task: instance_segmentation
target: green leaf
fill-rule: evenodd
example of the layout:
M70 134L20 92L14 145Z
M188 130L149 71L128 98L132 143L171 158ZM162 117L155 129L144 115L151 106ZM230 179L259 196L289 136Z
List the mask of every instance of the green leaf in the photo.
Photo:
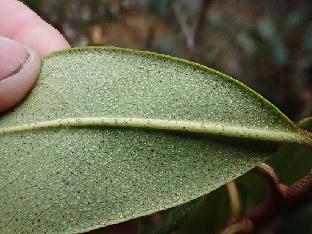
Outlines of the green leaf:
M311 159L312 152L311 148L294 145L285 145L268 161L278 174L280 181L284 183L289 185L297 181L302 178L309 173L312 167L312 157ZM312 208L311 204L302 207L288 214L283 217L279 217L280 226L277 229L276 233L282 234L296 233L307 234L312 232L312 227L311 223L312 215ZM312 117L303 120L298 123L299 126L312 132Z
M275 143L291 142L301 144L311 144L311 136L298 128L274 106L250 89L225 75L200 65L163 55L115 48L90 48L71 50L53 54L45 58L40 77L35 88L23 104L0 118L0 148L1 154L0 177L0 233L43 232L60 232L69 233L82 232L140 217L185 203L208 193L249 170L269 156Z
M201 202L197 208L192 212L190 216L179 228L176 232L178 234L207 233L218 233L222 227L228 223L230 217L229 206L228 192L225 186L223 186L203 197Z
M222 187L207 195L205 197L207 205L199 207L196 211L192 213L191 217L186 220L179 229L178 234L195 233L213 233L225 226L228 221L229 206L227 207L229 201L221 197L226 197L227 191ZM301 145L287 144L289 145L284 145L268 159L267 163L271 165L277 173L281 182L289 185L304 177L312 168L311 148L300 146ZM251 170L242 176L236 179L235 182L238 188L242 207L241 214L241 218L247 215L261 203L270 197L270 188L265 177L255 170ZM279 232L283 233L287 231L289 233L294 233L294 230L301 230L297 233L302 233L303 231L297 227L312 218L310 210L312 209L304 208L299 211L295 211L288 216L284 217L279 217L279 219L283 218L283 221L279 220L281 227ZM312 128L312 117L301 120L298 124L298 126L311 132ZM306 233L309 233L310 229L307 224L301 226ZM216 193L219 189L223 189L224 194Z
M193 200L190 202L181 205L169 210L167 210L165 214L161 214L162 220L163 221L159 224L152 224L149 220L150 216L148 216L139 221L139 234L170 234L176 230L184 221L186 221L193 212L195 210L199 207L201 207L203 203L204 197L200 197L200 198Z
M304 176L308 174L312 167L312 156L311 158L312 152L311 147L304 147L299 145L289 144L290 145L285 145L278 150L274 155L274 156L269 159L267 163L273 167L277 174L281 182L289 185L304 177ZM300 121L297 125L308 131L312 131L312 117L310 117Z
M312 131L312 117L307 117L298 122L298 126L303 129L305 129L309 131Z

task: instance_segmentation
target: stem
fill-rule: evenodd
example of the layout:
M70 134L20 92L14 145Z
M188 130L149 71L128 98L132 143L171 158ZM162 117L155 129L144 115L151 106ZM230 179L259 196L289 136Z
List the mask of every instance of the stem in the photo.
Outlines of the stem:
M260 163L257 167L256 165L256 170L264 176L268 182L269 186L270 184L271 192L271 196L273 197L277 197L276 200L279 197L282 197L285 189L285 186L279 183L279 180L277 175L273 168L267 164L263 163Z
M298 208L307 203L311 203L312 179L312 170L303 178L289 187L282 184L277 184L277 187L281 193L281 196L273 196L268 200L262 203L257 207L248 215L244 218L240 220L233 222L225 228L223 229L222 234L228 233L227 234L231 233L243 232L248 233L255 232L255 230L264 226L274 219L274 218L279 216L284 215ZM253 227L250 230L246 228L246 223L252 223L247 227ZM233 230L235 231L229 232L229 231Z
M277 175L273 168L267 164L264 163L260 163L260 164L256 166L256 168L260 173L264 175L271 184L278 184L279 182L278 176Z
M239 217L241 208L241 204L237 187L235 182L233 181L232 181L226 184L226 186L228 191L230 207L230 220L235 220Z

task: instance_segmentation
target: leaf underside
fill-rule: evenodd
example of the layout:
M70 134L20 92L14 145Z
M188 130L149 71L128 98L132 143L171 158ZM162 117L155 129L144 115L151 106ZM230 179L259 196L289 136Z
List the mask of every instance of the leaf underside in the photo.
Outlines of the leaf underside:
M34 90L20 106L0 118L0 233L54 232L73 233L86 231L121 222L179 205L208 193L249 170L271 155L273 142L292 142L302 144L311 144L311 138L296 127L293 123L271 104L253 91L236 81L220 73L202 66L167 56L116 48L100 48L76 49L52 54L45 58L40 77ZM173 123L182 123L177 130ZM205 132L201 126L205 125L209 129ZM195 126L197 131L188 131Z

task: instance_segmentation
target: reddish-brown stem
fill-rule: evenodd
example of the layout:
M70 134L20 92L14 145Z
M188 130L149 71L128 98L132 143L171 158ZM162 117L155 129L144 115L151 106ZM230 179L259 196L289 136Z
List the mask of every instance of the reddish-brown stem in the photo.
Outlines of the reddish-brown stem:
M279 180L277 175L272 167L264 163L261 163L255 168L267 181L271 189L271 196L275 199L273 200L278 200L282 197L283 197L284 190L285 190L287 186L284 185L279 183Z
M253 232L259 228L264 226L274 219L275 217L286 214L289 212L294 210L307 203L312 201L311 190L312 192L312 169L308 175L292 185L288 187L286 185L279 183L274 184L277 192L272 194L271 198L266 201L262 203L257 207L248 215L244 218L240 220L230 223L221 233L233 234L236 233L248 233ZM276 180L271 178L271 182ZM267 173L264 174L268 175Z

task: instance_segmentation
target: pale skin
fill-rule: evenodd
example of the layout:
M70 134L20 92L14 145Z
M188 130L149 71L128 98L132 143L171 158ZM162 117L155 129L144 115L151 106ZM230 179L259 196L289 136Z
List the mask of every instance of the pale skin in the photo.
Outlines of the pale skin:
M40 68L40 57L42 57L53 51L69 48L71 46L58 31L50 25L44 21L36 14L23 4L16 0L1 0L0 15L0 37L3 37L0 41L0 112L6 111L14 106L24 98L31 89L37 79ZM32 48L33 50L29 49L25 54L21 48L26 46ZM6 38L14 40L10 42L6 41Z

